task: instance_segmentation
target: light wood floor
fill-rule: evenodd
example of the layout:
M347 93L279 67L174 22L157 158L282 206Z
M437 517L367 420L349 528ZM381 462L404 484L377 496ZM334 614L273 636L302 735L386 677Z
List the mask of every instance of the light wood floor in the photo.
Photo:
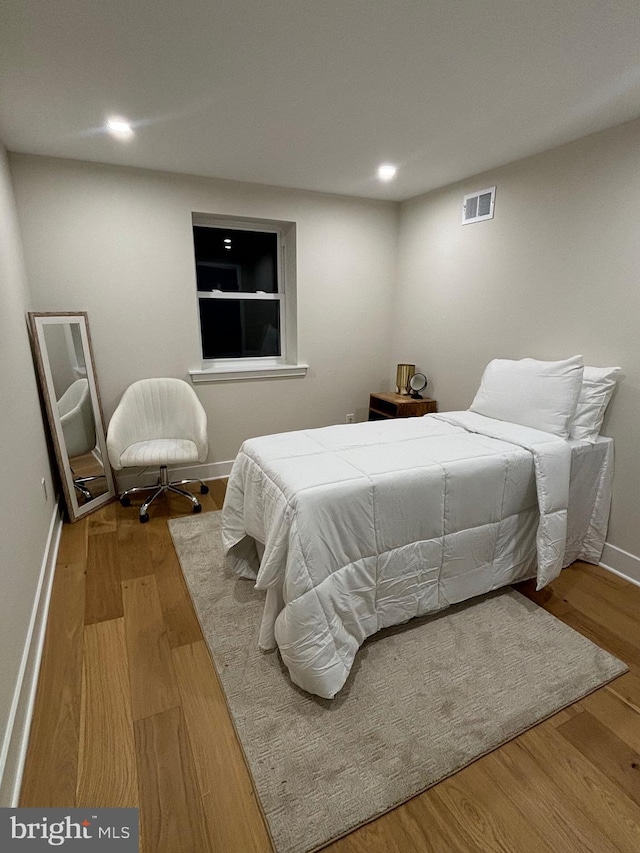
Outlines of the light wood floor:
M136 806L140 808L143 853L255 853L272 848L179 567L166 524L167 515L183 515L189 508L179 498L153 505L149 524L139 525L134 508L124 509L115 503L63 530L21 799L21 806ZM640 851L640 590L593 566L577 563L540 594L528 583L520 589L552 613L627 662L632 671L395 810L326 848L331 853L490 853ZM213 481L203 510L221 507L225 482Z

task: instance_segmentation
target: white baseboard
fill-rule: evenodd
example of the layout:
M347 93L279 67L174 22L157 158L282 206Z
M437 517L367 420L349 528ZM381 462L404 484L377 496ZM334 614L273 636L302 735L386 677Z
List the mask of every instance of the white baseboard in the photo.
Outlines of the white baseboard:
M63 521L59 506L55 506L51 521L29 625L7 727L0 755L0 807L17 807L33 712L44 641L53 579Z
M640 558L606 542L605 544L600 562L601 567L639 586L640 586Z
M204 463L190 466L169 468L169 479L173 480L184 479L193 479L206 480L217 479L229 476L233 462L232 460L216 463ZM154 485L159 476L157 467L150 466L145 469L124 469L115 473L119 493L134 486Z

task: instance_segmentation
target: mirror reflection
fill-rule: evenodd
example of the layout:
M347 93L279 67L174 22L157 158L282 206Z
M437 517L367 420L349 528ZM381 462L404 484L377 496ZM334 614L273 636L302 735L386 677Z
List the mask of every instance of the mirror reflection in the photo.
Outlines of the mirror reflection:
M115 495L114 483L107 457L100 403L93 365L87 319L85 314L30 314L41 385L50 422L50 427L70 519L74 520L103 504Z

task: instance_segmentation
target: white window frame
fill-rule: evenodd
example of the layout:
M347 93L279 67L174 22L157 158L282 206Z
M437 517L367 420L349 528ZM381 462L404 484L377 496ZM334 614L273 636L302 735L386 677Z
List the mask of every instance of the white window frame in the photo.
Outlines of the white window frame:
M246 379L269 378L306 375L308 365L297 363L297 328L295 284L296 280L295 247L295 223L275 220L241 218L193 213L191 226L216 228L228 230L255 231L277 234L277 293L253 292L196 291L196 307L201 298L213 299L270 300L280 301L280 356L243 357L212 359L202 358L202 367L189 371L193 382L213 382ZM200 346L202 346L202 338L200 329ZM194 253L194 275L196 270Z

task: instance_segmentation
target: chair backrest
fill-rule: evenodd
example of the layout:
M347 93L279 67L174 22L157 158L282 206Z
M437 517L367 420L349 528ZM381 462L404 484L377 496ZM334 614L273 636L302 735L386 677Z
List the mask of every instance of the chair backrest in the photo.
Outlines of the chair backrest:
M198 461L205 462L208 451L206 414L193 388L183 380L175 378L151 378L136 381L126 389L109 425L107 436L107 448L112 466L117 470L121 467L119 461L121 455L131 444L157 439L187 439L193 441L198 448Z
M59 415L67 453L70 458L82 455L93 450L96 444L95 424L88 382L87 378L81 378L72 383L57 402Z

